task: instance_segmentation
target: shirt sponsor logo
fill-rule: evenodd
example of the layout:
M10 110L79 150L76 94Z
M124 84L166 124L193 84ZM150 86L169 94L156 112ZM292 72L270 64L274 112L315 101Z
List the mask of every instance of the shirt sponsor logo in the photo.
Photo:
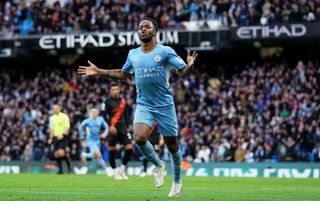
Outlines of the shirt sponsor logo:
M163 69L163 67L161 66L157 67L153 67L145 68L136 69L136 72L135 73L138 78L153 77L160 76L161 72Z

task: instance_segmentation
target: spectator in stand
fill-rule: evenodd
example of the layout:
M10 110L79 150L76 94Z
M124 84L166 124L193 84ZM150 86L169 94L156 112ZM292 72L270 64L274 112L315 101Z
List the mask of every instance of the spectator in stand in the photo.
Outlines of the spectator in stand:
M180 141L184 158L188 161L236 161L240 162L277 161L320 161L320 97L320 67L311 62L299 62L295 67L290 67L283 63L266 63L262 65L253 64L247 65L241 73L233 75L232 79L212 78L209 74L202 72L196 72L183 81L177 76L172 76L172 87L176 89L174 96L176 103L181 137ZM61 104L70 117L72 127L70 133L70 142L66 152L74 160L80 160L81 147L77 130L75 130L91 106L98 106L109 93L108 88L109 83L105 80L79 80L74 70L70 69L60 71L56 68L49 68L27 76L21 71L16 71L1 69L0 78L0 139L0 160L8 161L13 160L52 160L52 147L47 143L49 132L48 127L49 111L55 101ZM135 89L130 86L133 80L128 79L121 84L124 94L131 112L135 107ZM107 151L102 155L108 155Z
M58 33L87 32L118 30L131 30L137 28L138 22L147 17L151 17L157 21L161 28L184 28L183 22L194 21L198 21L219 20L223 26L227 27L232 26L257 25L305 22L312 22L320 20L320 0L296 0L272 1L252 0L242 1L236 0L214 1L210 0L192 1L181 1L169 0L159 1L131 0L121 1L117 0L113 1L103 0L91 1L87 0L65 1L33 0L35 1L9 0L0 1L0 34L9 39L14 33L19 35ZM206 27L207 23L202 25Z

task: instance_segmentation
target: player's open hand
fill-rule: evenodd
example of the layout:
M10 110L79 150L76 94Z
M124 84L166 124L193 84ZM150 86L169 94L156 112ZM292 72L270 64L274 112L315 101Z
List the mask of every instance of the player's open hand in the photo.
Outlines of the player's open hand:
M98 68L92 63L88 60L88 62L89 66L79 66L78 70L78 74L82 77L84 77L98 75Z
M187 52L187 62L189 66L195 65L194 64L194 63L198 55L195 51L194 51L191 56L190 51L189 49Z

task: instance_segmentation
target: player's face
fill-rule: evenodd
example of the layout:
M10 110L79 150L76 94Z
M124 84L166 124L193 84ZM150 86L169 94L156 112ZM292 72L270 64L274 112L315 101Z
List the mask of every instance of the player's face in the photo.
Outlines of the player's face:
M91 113L91 117L94 119L96 119L99 114L99 111L97 109L93 109L89 112Z
M56 105L53 106L54 113L56 113L56 114L60 112L61 112L61 110L60 106Z
M156 35L155 27L154 27L153 23L147 20L143 20L139 25L139 32L138 30L140 40L145 43L147 43L151 41Z
M111 97L116 99L119 98L120 94L120 87L118 86L112 86L111 89Z

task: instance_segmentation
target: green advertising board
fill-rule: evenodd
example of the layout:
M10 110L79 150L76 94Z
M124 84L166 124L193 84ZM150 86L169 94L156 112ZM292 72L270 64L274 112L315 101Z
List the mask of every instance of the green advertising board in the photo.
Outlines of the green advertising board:
M217 177L263 177L268 178L272 177L285 178L320 178L320 163L247 163L184 163L182 174L185 176L193 176L206 177L210 176ZM38 173L50 173L54 174L57 172L57 168L54 162L48 161L50 162L0 162L0 174ZM90 162L84 165L79 162L73 162L73 173L78 175L93 174L106 174L110 176L112 175L112 170L109 166L106 171L102 171L97 167L95 163ZM142 170L142 164L138 162L130 162L127 169L127 174L131 176L134 175L139 176ZM154 167L150 166L147 171L147 174L152 175ZM171 174L170 162L167 165L168 169L167 174Z

